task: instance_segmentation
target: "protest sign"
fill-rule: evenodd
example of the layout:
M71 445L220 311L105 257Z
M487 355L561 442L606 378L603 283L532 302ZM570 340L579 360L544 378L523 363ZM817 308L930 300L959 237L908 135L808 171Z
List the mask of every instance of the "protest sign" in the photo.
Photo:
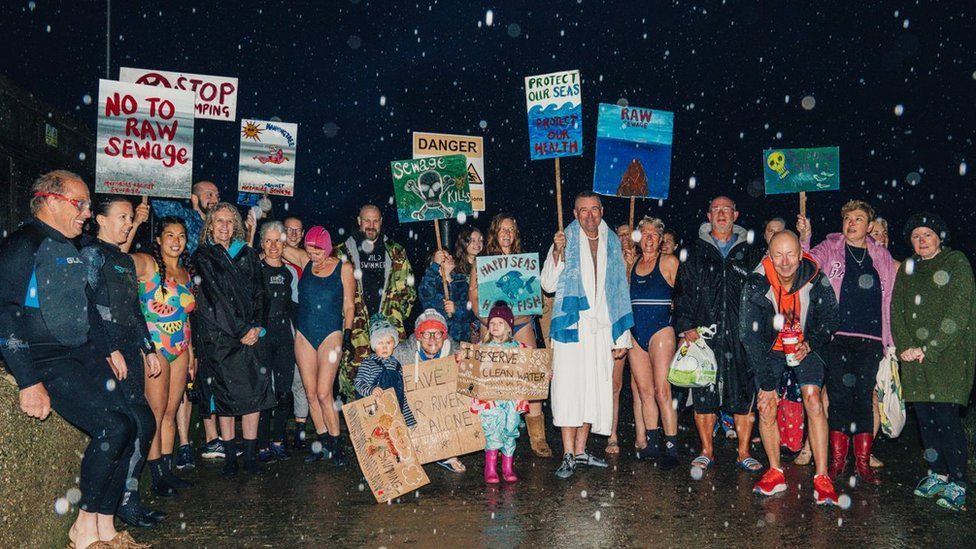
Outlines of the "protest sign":
M459 153L464 154L467 160L467 175L471 198L472 211L485 211L484 159L483 138L463 135L413 132L413 159Z
M430 221L447 218L454 218L461 213L468 215L472 214L471 195L467 180L467 160L464 154L456 154L415 159L391 161L391 169L399 219L400 222Z
M668 198L674 113L638 107L613 105L600 103L599 107L593 189L596 193L614 196L664 199Z
M539 258L537 253L516 254L478 257L476 262L478 289L478 316L486 318L496 301L507 302L515 316L542 314L542 299Z
M583 155L581 89L580 74L578 70L525 77L526 100L528 114L530 157L534 160Z
M480 420L470 411L471 397L457 393L457 362L453 354L444 358L420 362L416 364L403 364L404 387L407 401L417 423L409 434L420 463L428 463L484 449L485 441Z
M190 92L157 88L103 79L99 81L99 92L96 155L96 193L104 193L181 198L190 197L192 178L193 128L193 96Z
M188 73L150 70L122 67L120 70L119 81L189 91L195 95L195 117L199 118L226 121L236 121L236 103L238 87L238 79L234 78L192 74Z
M298 124L242 119L239 164L239 176L238 191L275 196L294 196L294 179Z
M379 397L366 397L344 405L342 411L361 470L377 502L386 502L425 485L429 482L411 442L409 432L398 404L395 391L387 388Z
M548 349L536 349L512 347L480 346L462 342L458 372L458 392L462 394L483 400L543 400L548 398L549 386L552 369L552 351Z
M818 191L840 190L839 147L823 147L825 148L769 149L763 152L765 191L766 195Z

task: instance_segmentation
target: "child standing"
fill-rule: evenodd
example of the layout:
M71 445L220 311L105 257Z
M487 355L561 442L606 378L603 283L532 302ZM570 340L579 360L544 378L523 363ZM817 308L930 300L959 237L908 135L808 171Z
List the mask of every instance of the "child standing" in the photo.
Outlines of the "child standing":
M397 329L383 317L376 317L372 322L370 328L370 346L374 352L368 356L362 361L354 381L355 388L360 398L381 394L384 389L394 389L399 405L407 426L412 428L417 424L405 397L401 363L392 356L399 339Z
M485 482L491 484L496 484L500 482L497 470L498 454L501 450L502 476L508 482L516 482L518 479L513 470L514 454L519 433L520 413L528 412L528 402L524 400L517 401L507 400L487 401L472 399L471 411L480 417L486 441ZM484 346L518 347L521 345L513 339L514 329L514 315L507 304L499 301L489 312L488 329L483 341Z

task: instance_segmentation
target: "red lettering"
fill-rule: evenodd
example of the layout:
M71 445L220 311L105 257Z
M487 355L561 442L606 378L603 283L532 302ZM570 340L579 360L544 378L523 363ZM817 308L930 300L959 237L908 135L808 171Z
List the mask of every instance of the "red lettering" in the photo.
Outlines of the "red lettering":
M172 122L172 124L168 125L162 124L157 123L157 127L159 132L159 135L169 141L173 141L177 132L178 128L178 120Z
M235 87L232 83L228 82L223 82L220 87L220 99L219 101L222 106L225 102L225 98L229 95L235 92Z
M119 146L120 142L120 138L116 137L109 138L107 146L104 148L104 152L109 156L117 156L120 152Z
M137 137L141 137L140 132L137 126L139 121L139 119L135 117L131 117L126 120L125 131L125 135L129 136L135 134Z
M652 117L653 111L647 110L643 110L641 111L640 112L640 121L643 123L648 123L650 122Z
M167 100L163 100L160 104L159 109L159 116L165 120L170 120L175 114L175 105L171 101Z
M118 116L123 113L127 115L130 115L136 112L138 108L138 104L135 98L131 95L127 95L120 97L120 93L116 92L106 98L105 116Z
M208 82L204 82L198 91L199 97L208 102L214 100L217 95L217 88L215 84Z

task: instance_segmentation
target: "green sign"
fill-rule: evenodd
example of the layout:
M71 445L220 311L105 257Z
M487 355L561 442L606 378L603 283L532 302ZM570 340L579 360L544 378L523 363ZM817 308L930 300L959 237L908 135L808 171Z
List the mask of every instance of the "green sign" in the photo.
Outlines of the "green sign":
M462 154L456 154L406 160L391 161L391 167L399 221L404 222L427 221L456 217L461 213L472 215L471 195L467 178L467 157Z
M839 147L784 149L769 149L763 152L765 191L766 195L819 191L840 190Z

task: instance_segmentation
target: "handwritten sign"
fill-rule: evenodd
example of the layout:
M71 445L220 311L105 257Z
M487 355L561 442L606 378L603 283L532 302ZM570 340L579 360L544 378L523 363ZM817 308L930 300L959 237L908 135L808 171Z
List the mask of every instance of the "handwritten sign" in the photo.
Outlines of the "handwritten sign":
M583 152L581 94L580 74L578 70L525 77L525 84L529 131L530 159L535 160L569 156L580 156Z
M298 124L242 119L241 131L238 191L275 196L293 196Z
M516 316L542 314L542 298L539 257L537 253L527 253L493 256L482 256L477 258L478 304L478 315L486 318L496 301L505 301Z
M411 442L409 431L398 405L394 389L387 389L378 397L366 397L343 406L342 411L360 467L377 502L386 502L428 484L429 480L424 471Z
M472 211L485 211L484 152L483 138L465 135L413 132L413 159L460 153L464 154L467 160L467 176L471 197Z
M550 349L530 349L526 348L486 347L462 343L458 371L458 393L484 400L543 400L548 398L549 385L552 369L552 353Z
M823 147L825 148L770 149L763 152L765 191L766 195L818 191L840 190L839 147Z
M96 193L105 193L182 198L189 198L192 182L193 118L193 96L190 92L157 88L102 79L99 83L96 167Z
M457 393L457 361L452 355L444 358L420 362L415 370L414 364L403 364L403 374L406 399L418 424L409 433L420 463L428 463L485 449L485 439L480 420L470 411L471 397Z
M674 115L670 112L630 106L625 107L600 103L599 109L593 191L602 195L666 199L669 193L669 186Z
M455 154L407 160L399 160L391 162L391 169L399 219L400 223L433 220L456 217L462 213L466 215L472 214L471 195L467 180L467 160L464 154Z
M238 88L238 78L201 75L187 73L151 70L121 67L119 81L189 91L194 94L195 102L194 108L196 118L230 121L236 120L236 104Z

